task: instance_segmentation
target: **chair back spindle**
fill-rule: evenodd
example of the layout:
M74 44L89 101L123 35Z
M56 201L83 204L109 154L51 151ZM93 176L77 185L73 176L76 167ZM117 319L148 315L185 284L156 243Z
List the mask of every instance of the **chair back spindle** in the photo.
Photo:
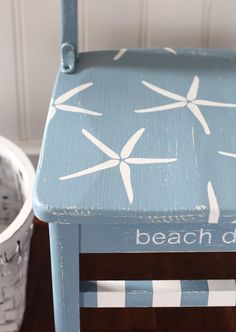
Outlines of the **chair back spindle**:
M78 56L78 42L77 25L78 27L77 20L77 0L61 0L61 71L65 73L74 73L75 66Z

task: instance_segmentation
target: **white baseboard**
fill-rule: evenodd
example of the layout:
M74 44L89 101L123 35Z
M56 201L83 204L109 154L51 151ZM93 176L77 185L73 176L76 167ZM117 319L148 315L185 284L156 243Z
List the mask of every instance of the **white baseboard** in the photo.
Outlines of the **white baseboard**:
M40 153L41 141L15 141L15 145L16 143L28 156L32 163L35 168L37 168L39 153Z
M29 156L39 156L41 144L41 141L15 141L16 144Z

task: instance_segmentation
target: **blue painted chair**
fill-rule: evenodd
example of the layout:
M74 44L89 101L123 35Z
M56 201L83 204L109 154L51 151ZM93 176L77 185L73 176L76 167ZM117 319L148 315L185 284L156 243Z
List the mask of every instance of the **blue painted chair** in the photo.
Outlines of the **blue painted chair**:
M176 252L197 252L236 251L236 52L199 49L144 49L81 53L77 57L77 0L62 0L62 66L56 81L46 125L34 191L34 211L38 218L49 223L51 250L56 332L75 332L80 330L80 307L155 307L178 306L235 306L236 296L235 280L197 280L96 281L80 282L79 253Z

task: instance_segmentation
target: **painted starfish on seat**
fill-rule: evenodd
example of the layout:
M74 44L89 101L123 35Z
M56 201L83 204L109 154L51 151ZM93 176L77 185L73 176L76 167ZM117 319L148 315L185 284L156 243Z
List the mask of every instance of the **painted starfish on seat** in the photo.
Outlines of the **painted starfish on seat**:
M169 47L165 47L164 50L170 53L177 55L176 49L175 51L174 49Z
M103 114L94 111L88 110L80 107L72 106L64 103L66 102L71 98L77 94L85 90L93 85L94 84L90 82L88 83L82 84L70 90L59 97L54 101L53 106L55 108L59 110L64 111L78 113L80 113L95 116L100 116Z
M222 151L218 151L219 154L229 157L234 158L236 159L236 154L234 153L226 152Z
M129 158L135 146L146 129L142 128L134 133L122 149L120 154L118 154L111 149L90 133L87 130L83 129L82 132L87 139L88 139L106 155L111 159L104 162L96 165L92 167L69 175L60 177L59 180L66 180L79 177L100 171L119 166L120 173L122 178L123 182L130 204L132 204L134 198L132 186L131 181L131 174L130 165L134 164L138 165L143 164L155 164L175 162L178 159L174 158Z
M158 93L175 101L174 103L164 105L151 108L135 110L136 113L145 113L162 111L180 108L187 106L188 108L200 123L202 126L206 134L209 135L211 133L207 123L198 106L221 107L226 107L231 108L236 107L236 104L217 102L218 101L213 101L197 99L197 97L199 86L199 77L195 76L189 89L186 97L176 94L172 92L159 87L145 81L141 81L145 86L157 93Z

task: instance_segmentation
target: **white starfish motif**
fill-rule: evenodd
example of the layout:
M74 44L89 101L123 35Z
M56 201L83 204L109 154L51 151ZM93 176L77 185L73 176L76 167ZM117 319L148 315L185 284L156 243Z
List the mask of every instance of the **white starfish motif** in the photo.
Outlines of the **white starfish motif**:
M186 97L179 95L167 90L161 88L145 81L141 81L144 85L155 92L167 97L175 101L174 103L164 105L156 107L150 108L145 109L135 110L135 112L140 113L144 113L162 111L180 108L187 106L194 116L195 116L202 126L206 134L208 135L210 134L210 130L207 123L198 106L223 107L236 107L236 104L232 104L212 101L197 99L197 97L199 86L199 77L195 76L189 89Z
M177 53L174 49L169 47L162 48L164 49L164 50L173 54L177 55Z
M218 151L219 154L229 157L234 158L236 158L236 154L222 151Z
M92 86L94 84L90 82L91 83L86 83L78 86L70 90L56 99L54 103L54 107L59 110L63 111L80 113L90 115L96 116L100 116L103 114L93 111L78 107L72 106L63 103L65 103L66 102L75 95Z
M127 49L125 48L121 49L120 49L116 55L115 55L113 59L114 61L118 61L127 51Z
M130 154L131 154L135 146L146 129L142 128L134 133L122 149L120 154L118 154L111 149L90 133L84 129L82 131L83 134L107 156L111 159L104 162L96 165L92 167L69 175L58 178L61 180L66 180L82 176L100 171L119 166L120 171L123 182L130 204L132 204L133 200L133 191L131 181L131 175L130 164L134 164L138 165L143 164L154 164L175 162L178 159L174 158L130 158Z

